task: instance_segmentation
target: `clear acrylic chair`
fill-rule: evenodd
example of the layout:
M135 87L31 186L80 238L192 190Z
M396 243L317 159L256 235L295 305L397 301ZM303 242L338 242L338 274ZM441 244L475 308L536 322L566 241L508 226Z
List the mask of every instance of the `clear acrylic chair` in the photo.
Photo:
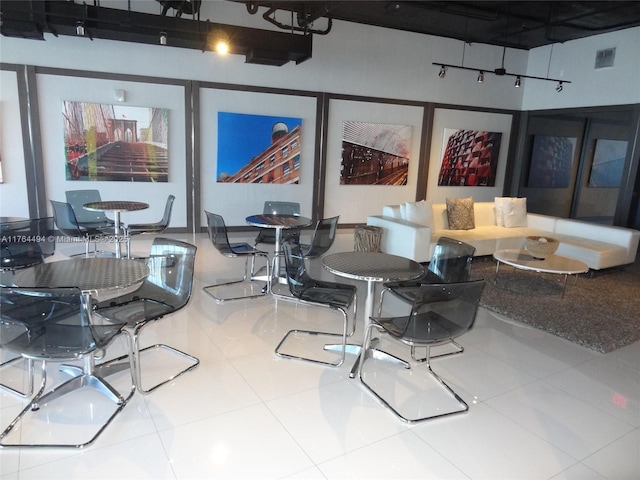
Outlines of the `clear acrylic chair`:
M310 240L308 244L300 243L300 247L302 254L305 258L316 258L321 256L327 252L333 244L337 230L339 216L322 219L317 222Z
M165 231L168 227L170 223L173 204L176 196L170 195L167 198L165 205L164 213L162 217L158 222L143 224L128 224L125 229L126 239L126 254L129 259L130 257L130 250L131 236L143 234L159 234Z
M427 283L441 283L464 282L469 280L475 247L464 242L447 237L440 237L436 243L432 256L426 267L424 276L416 280L400 282L388 282L383 285L378 306L378 315L381 314L385 293L390 292L397 297L410 304L414 302L421 285ZM433 357L459 354L464 352L464 347L453 339L451 344L454 349ZM415 349L411 349L414 360L425 361L426 358L416 359Z
M150 393L159 387L192 370L198 366L199 360L195 357L166 344L157 344L141 349L139 337L142 329L151 323L176 312L186 306L192 294L196 247L188 243L158 236L152 244L150 255L146 260L150 272L140 288L129 294L114 298L97 304L94 310L96 315L110 322L117 323L124 323L124 332L130 336L130 355L132 359L134 383L139 392L145 394ZM150 387L143 386L142 369L142 353L151 349L168 351L187 361L187 366ZM108 375L127 366L123 361L126 357L120 357L106 363L100 364L96 368Z
M283 249L287 282L291 296L282 295L273 293L274 297L310 306L328 308L338 312L342 318L342 327L340 332L328 330L319 331L317 330L293 329L287 332L276 348L275 353L279 356L287 358L293 358L331 366L338 366L344 363L347 345L347 338L353 335L355 328L355 323L357 304L357 288L353 285L318 280L311 277L307 272L305 265L305 261L299 246L293 238L283 242ZM340 337L341 341L340 355L337 361L323 360L318 356L295 355L284 351L286 343L296 336L303 336L316 338L320 335L334 337ZM350 330L348 310L353 306L353 317Z
M98 227L85 227L80 225L77 220L73 209L69 203L50 200L53 210L55 224L58 230L64 235L70 238L79 238L83 239L85 246L85 256L89 257L90 251L89 245L93 240L94 246L94 253L97 253L97 238L106 234L113 234L113 229L106 231Z
M133 385L126 398L96 373L93 367L94 356L97 351L105 349L123 329L123 323L102 324L93 316L90 306L90 299L77 288L40 288L0 287L1 314L0 333L0 347L20 355L28 361L29 391L34 391L34 362L40 362L41 382L38 390L25 407L0 435L0 444L4 447L83 447L92 443L123 408L133 393ZM73 443L48 442L46 436L29 441L25 436L25 431L21 429L17 442L10 442L9 437L28 412L43 409L57 411L56 403L64 400L64 396L83 387L91 387L115 404L114 411L103 421L98 423L97 431L87 440ZM79 360L84 359L84 367L68 366L64 371L72 373L74 377L45 392L47 380L47 364ZM55 422L56 415L47 413L47 422ZM89 424L94 421L93 415L85 421Z
M431 284L422 284L417 291L409 314L389 317L371 317L364 334L363 349L357 375L363 385L401 420L410 423L466 412L469 408L462 398L457 394L432 370L430 350L433 346L449 343L472 328L475 320L478 306L485 284L484 280L477 281ZM416 408L417 414L410 415L400 411L403 405L395 405L397 398L392 399L397 391L380 392L387 383L381 380L386 372L392 372L392 368L365 373L365 366L372 356L373 347L372 338L374 329L378 331L391 341L409 346L412 351L417 347L424 347L426 351L425 363L428 372L436 381L437 386L443 388L456 402L455 408L443 410L434 408L432 413L425 415L430 406L420 401ZM403 382L402 387L403 395L407 395L408 386ZM410 363L404 362L405 368L410 368ZM371 384L366 378L371 377ZM419 391L422 387L415 386ZM414 392L418 397L420 392Z
M298 216L300 215L300 204L296 202L276 201L265 201L263 209L263 214L293 215ZM275 244L275 233L274 229L270 229L262 228L256 237L254 245L263 244ZM287 236L294 234L296 232L287 232Z
M114 221L106 216L104 212L86 210L83 206L88 203L97 202L102 201L99 190L93 189L84 189L82 190L69 190L65 192L67 202L71 205L75 215L77 223L84 228L98 228L102 229L114 227Z
M203 287L203 291L214 299L218 303L222 303L226 301L254 298L263 296L271 290L271 280L270 263L268 253L257 249L244 242L234 243L230 243L228 236L226 225L222 216L209 212L205 211L207 218L208 231L210 239L217 251L224 256L230 258L245 258L244 270L242 278L216 283ZM255 257L263 257L265 260L266 278L265 276L266 285L257 292L253 292L253 287L252 280L255 276ZM228 287L232 285L241 286L239 285L248 282L250 287L250 293L236 296L222 296L219 292L222 287ZM252 266L249 269L249 260Z

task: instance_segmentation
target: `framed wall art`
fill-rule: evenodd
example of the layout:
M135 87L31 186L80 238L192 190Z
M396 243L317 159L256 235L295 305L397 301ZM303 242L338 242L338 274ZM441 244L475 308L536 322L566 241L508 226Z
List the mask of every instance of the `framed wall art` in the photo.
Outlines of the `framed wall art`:
M561 137L537 135L534 138L527 186L537 188L565 188L569 187L571 178L571 171L577 139L572 137Z
M151 108L64 101L63 108L66 180L97 181L167 182L169 166L168 149L168 110L161 108Z
M299 184L300 173L302 118L283 117L222 112L218 112L218 147L217 182L232 183L252 183Z
M463 186L474 187L478 186L489 187L495 187L498 162L502 137L502 133L477 130L460 130L445 128L443 144L444 148L438 179L438 186Z
M621 182L628 142L624 141L604 139L597 139L588 183L588 187L605 187L614 188L619 187Z
M412 137L412 127L408 125L396 125L351 121L343 122L342 144L342 159L340 169L340 185L407 185Z

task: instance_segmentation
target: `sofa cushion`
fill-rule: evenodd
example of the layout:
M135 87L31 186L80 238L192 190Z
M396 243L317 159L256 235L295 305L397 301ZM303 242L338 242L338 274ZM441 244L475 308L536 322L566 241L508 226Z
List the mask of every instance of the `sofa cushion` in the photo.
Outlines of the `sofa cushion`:
M504 226L504 220L503 203L504 197L495 197L494 199L495 217L495 224L498 226Z
M503 214L504 226L508 228L519 227L527 227L527 215L526 198L503 198Z
M385 205L387 206L383 206L382 215L382 216L390 218L400 219L402 218L400 205Z
M404 219L421 225L431 227L433 224L433 211L431 202L423 200L419 202L407 202L404 209L406 217Z
M469 198L446 199L448 223L451 230L469 230L475 228L474 207L473 197L467 197Z

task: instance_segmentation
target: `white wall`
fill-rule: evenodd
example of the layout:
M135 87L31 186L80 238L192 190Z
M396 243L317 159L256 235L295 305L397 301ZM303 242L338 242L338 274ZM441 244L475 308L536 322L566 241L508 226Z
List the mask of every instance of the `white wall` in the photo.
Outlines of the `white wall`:
M579 40L537 48L530 51L527 69L527 74L569 80L572 84L566 84L561 93L555 93L555 83L545 81L527 80L525 85L522 110L533 110L640 103L640 26L606 34L589 37ZM616 47L614 67L594 70L596 51Z

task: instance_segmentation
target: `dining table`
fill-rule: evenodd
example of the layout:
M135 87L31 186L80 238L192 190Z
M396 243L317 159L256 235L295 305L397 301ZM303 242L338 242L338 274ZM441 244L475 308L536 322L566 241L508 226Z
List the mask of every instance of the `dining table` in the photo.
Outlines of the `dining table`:
M121 213L141 210L149 208L149 204L144 202L134 201L98 201L94 202L90 202L83 205L86 210L106 212L112 212L114 216L114 239L116 258L121 258L121 251L122 233L123 231L121 219Z
M246 217L246 221L249 225L260 228L266 228L275 229L275 239L273 265L271 276L271 282L286 284L286 277L280 276L280 258L282 254L282 245L283 231L287 230L303 228L312 225L312 220L306 217L297 215L271 214L257 214ZM253 280L263 280L262 278L254 277Z
M364 316L365 328L373 314L375 298L375 287L378 283L394 281L408 281L420 278L425 273L422 264L408 258L380 252L359 252L342 252L326 255L322 260L323 267L329 272L341 277L367 282L367 292L365 298L365 311ZM360 360L359 356L350 373L350 377L354 378ZM360 344L356 350L363 351Z
M43 263L27 269L23 269L15 273L12 277L12 285L20 287L51 288L60 287L77 287L85 294L91 296L94 301L102 301L125 294L138 288L149 273L149 268L144 260L102 257L83 257Z

